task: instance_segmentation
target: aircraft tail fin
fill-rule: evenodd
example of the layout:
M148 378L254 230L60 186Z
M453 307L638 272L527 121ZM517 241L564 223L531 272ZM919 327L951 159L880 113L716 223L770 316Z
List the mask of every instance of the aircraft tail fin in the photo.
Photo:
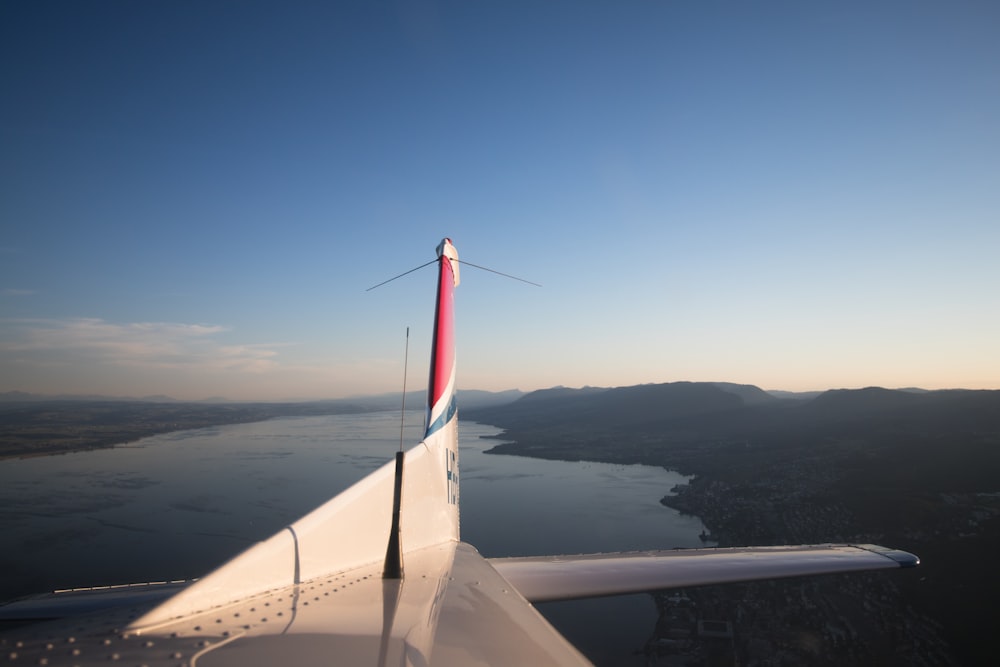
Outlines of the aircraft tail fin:
M395 495L396 478L394 461L388 463L273 536L253 546L138 619L130 628L140 631L182 616L239 601L254 595L386 560L391 531L396 531L404 565L407 552L459 540L457 412L455 398L454 305L453 291L458 282L458 255L447 238L438 246L439 270L425 439L404 453L400 496ZM398 521L392 519L395 498L400 498Z

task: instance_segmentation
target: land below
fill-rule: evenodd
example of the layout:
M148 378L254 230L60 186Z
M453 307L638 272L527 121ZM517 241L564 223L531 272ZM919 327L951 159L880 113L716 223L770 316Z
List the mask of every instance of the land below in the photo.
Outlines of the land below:
M285 404L201 404L103 400L99 401L70 400L59 401L25 402L0 406L0 459L55 454L117 446L151 436L175 431L258 421L281 417L326 415L366 411L365 407L346 404L320 403Z
M701 518L710 531L705 543L726 546L837 542L879 544L918 553L923 563L913 570L704 587L655 595L661 618L645 649L650 659L673 664L836 664L994 665L993 629L1000 574L992 563L1000 549L1000 391L904 391L873 388L780 398L752 386L717 383L672 383L619 388L551 389L529 394L462 392L462 417L504 428L493 452L553 459L656 465L694 476L689 484L664 491L663 504ZM83 399L47 400L24 396L0 403L0 458L46 455L119 445L160 433L284 417L355 413L399 408L401 395L360 399L290 403L195 403ZM422 396L407 396L407 407L422 409Z
M143 400L97 397L67 397L57 399L19 393L0 396L0 417L0 459L48 455L112 447L163 433L240 423L263 421L276 418L365 413L400 408L403 404L402 393L324 401L258 403L224 402L183 402L161 397ZM473 406L485 406L510 401L520 396L520 392L490 392L472 391L468 398ZM423 392L408 392L405 405L409 409L423 410L424 396Z
M923 564L912 570L706 587L656 596L661 620L646 649L649 656L686 664L773 664L994 664L995 599L1000 590L1000 576L993 562L1000 549L1000 391L901 391L876 388L832 391L800 400L779 399L753 386L701 383L675 383L611 389L555 389L532 393L508 405L463 411L462 417L504 428L494 452L555 459L658 465L695 476L690 484L667 491L662 503L700 517L712 533L705 538L721 546L840 542L881 544L919 554ZM701 631L706 620L720 622L715 633Z

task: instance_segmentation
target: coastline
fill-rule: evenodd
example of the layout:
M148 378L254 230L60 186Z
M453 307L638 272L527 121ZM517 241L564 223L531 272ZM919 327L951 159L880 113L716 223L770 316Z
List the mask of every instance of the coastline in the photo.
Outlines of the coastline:
M818 656L848 664L909 664L918 656L929 656L934 664L959 664L954 646L946 637L943 619L913 593L923 572L909 571L896 573L814 577L709 586L652 593L661 617L645 648L646 654L657 657L720 654L762 660L783 657L804 665L815 664ZM823 543L881 543L921 553L926 546L901 534L882 532L873 517L863 515L854 498L842 495L842 456L822 447L789 458L785 450L748 449L744 443L674 442L651 448L641 436L629 441L611 441L599 434L503 432L495 437L503 442L487 452L550 459L655 465L692 477L688 483L674 486L659 502L683 514L697 517L706 528L705 538L720 547ZM718 643L698 638L698 623L706 619L721 621L728 629L728 638ZM810 637L809 643L790 642L789 637Z
M277 418L377 412L385 408L345 403L233 404L153 403L107 401L54 401L25 404L8 404L0 407L0 460L32 458L112 448L156 435L235 424L259 422Z

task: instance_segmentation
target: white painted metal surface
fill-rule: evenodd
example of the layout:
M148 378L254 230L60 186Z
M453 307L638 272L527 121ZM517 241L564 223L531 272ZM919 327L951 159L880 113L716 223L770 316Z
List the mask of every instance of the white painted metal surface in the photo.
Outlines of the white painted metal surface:
M490 563L530 601L537 602L572 599L732 582L916 566L918 560L910 554L871 546L832 545L818 545L680 550L559 556L525 557L490 559Z
M127 611L101 616L96 623L85 617L73 621L35 626L3 642L9 663L61 665L107 663L212 667L321 664L348 665L571 665L588 663L538 612L469 545L451 541L409 553L404 580L383 580L380 562L284 587L237 602L162 623L121 631L129 621Z
M369 476L267 540L255 545L195 583L134 623L135 628L152 625L320 577L345 571L383 559L388 539L392 506L393 464L388 463ZM458 506L447 503L448 485L445 469L445 441L456 428L453 420L432 438L407 452L403 491L402 538L404 553L458 538Z

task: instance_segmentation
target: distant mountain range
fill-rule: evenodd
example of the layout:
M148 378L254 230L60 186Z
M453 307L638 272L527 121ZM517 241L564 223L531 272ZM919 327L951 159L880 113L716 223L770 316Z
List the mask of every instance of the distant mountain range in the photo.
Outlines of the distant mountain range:
M1000 420L1000 391L896 389L872 388L799 393L766 391L753 385L718 382L676 382L609 388L595 387L569 388L561 386L529 392L461 390L458 397L463 418L493 424L513 430L585 429L593 433L612 431L698 432L701 437L723 438L762 435L795 438L821 424L825 430L844 434L878 425L882 430L936 432L959 428L993 428ZM162 395L126 398L101 395L43 395L14 391L0 394L0 406L66 402L212 406L266 406L284 410L306 405L310 411L359 412L400 409L402 392L339 399L286 401L233 401L217 398L186 402ZM424 409L426 392L408 391L405 405L408 410Z
M23 403L39 403L53 401L139 403L220 404L325 404L359 406L367 410L380 409L398 409L402 404L402 392L335 399L294 399L278 401L238 401L220 397L213 397L196 400L183 400L164 395L153 395L138 397L126 397L95 394L60 394L56 395L38 394L16 391L0 392L0 404ZM476 390L461 390L462 407L478 407L513 402L525 393L518 390L510 390L495 392ZM426 390L407 392L406 405L407 409L422 409L425 401Z
M85 401L146 402L157 403L188 402L192 403L199 402L211 403L216 402L230 402L223 398L212 398L195 401L181 401L165 395L152 395L140 397L131 397L111 396L96 394L39 394L16 391L0 392L0 403L29 402L56 401Z
M294 398L271 401L237 400L219 396L190 400L180 399L161 394L136 397L132 396L115 396L100 394L39 394L14 390L0 393L0 403L59 401L97 401L171 403L310 403L325 402L363 404L368 406L383 405L388 409L394 409L401 404L402 392L356 396L334 399ZM482 406L509 403L524 397L534 397L529 399L579 396L635 388L631 387L608 388L602 387L585 387L577 389L559 386L527 393L520 390L489 391L470 389L460 389L462 408L477 408ZM826 392L820 391L796 392L780 390L764 390L754 385L719 382L709 383L690 382L669 384L710 385L740 397L746 405L764 404L776 399L799 400L811 400ZM417 407L423 405L426 394L425 390L407 391L407 406ZM906 388L894 391L913 393L928 393L928 389ZM663 384L635 385L635 387L655 387Z
M787 394L768 392L755 386L724 383L676 382L604 389L589 387L578 389L556 388L531 392L513 402L463 410L463 418L489 423L517 432L568 429L597 432L655 432L661 434L697 433L699 438L764 437L799 438L821 426L824 433L842 435L860 431L940 433L962 430L991 430L1000 427L1000 390L927 390L870 388L833 390L789 398Z

